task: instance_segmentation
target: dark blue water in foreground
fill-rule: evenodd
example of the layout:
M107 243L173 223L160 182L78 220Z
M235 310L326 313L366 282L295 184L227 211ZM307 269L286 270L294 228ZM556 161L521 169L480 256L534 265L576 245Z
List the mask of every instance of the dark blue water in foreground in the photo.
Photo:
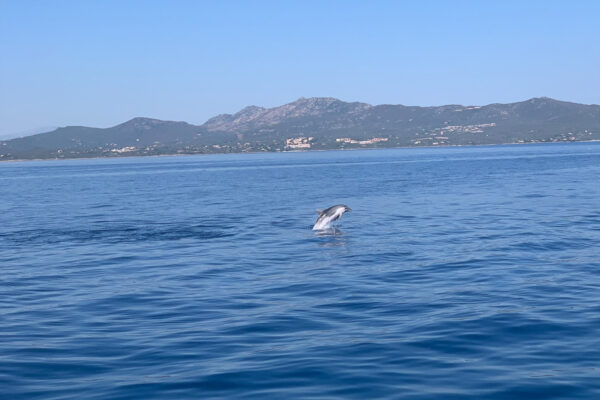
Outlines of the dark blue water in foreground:
M0 398L5 399L176 399L242 398L539 399L600 399L600 144L570 144L274 154L261 154L8 163L0 163ZM344 216L338 235L318 236L310 228L316 217L313 210L344 202L355 211Z

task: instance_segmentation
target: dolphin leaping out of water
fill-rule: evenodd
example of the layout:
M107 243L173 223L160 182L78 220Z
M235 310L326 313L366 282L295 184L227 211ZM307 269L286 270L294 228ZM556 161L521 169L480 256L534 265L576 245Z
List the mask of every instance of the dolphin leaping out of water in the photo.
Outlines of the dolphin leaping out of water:
M349 207L339 204L341 205L335 205L324 210L315 210L320 214L312 229L315 230L321 230L330 228L331 223L341 218L344 212L352 211Z

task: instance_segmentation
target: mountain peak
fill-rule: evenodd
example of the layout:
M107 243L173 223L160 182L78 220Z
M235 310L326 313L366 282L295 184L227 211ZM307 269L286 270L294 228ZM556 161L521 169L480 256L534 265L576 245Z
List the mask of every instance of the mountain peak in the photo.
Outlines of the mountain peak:
M265 108L257 106L251 105L253 106L248 106L244 108L232 116L232 117L236 118L251 117L261 113L266 110Z
M116 126L122 127L126 127L130 126L134 127L138 127L153 126L158 125L166 121L164 121L157 119L150 118L144 117L135 117L125 122L118 125Z
M294 101L280 106L270 108L266 108L255 106L249 106L234 114L222 114L208 120L203 126L210 131L237 131L259 126L268 127L279 124L286 120L297 118L336 114L342 115L346 113L351 114L365 110L373 106L368 104L355 102L348 103L332 97L311 97L309 98L301 97Z
M222 114L212 118L203 125L210 130L219 130L232 131L247 127L251 124L272 125L280 122L284 119L308 115L315 115L321 112L333 103L344 103L339 100L334 98L323 98L315 97L309 98L301 97L295 101L281 106L271 108L267 108L256 106L250 106L246 107L234 114Z
M169 125L180 125L193 126L183 121L172 121L156 119L144 117L136 117L113 127L117 128L121 128L139 130L141 129L146 130L152 129L158 127L163 127Z
M251 105L242 109L240 112L253 112L265 110L265 108L263 107L252 105Z
M528 100L528 101L532 103L547 102L557 102L559 101L552 98L544 96L540 96L542 97L535 97Z
M333 103L337 102L341 102L341 100L331 97L311 97L309 98L301 97L292 103L288 103L288 105L307 106L326 106Z

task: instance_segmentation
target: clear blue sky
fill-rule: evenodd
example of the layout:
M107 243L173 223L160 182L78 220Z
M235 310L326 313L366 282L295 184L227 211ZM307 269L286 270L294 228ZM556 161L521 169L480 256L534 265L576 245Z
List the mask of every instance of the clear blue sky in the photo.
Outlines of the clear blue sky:
M0 136L48 126L81 125L107 127L137 116L201 123L219 113L233 113L247 105L276 106L302 97L331 96L344 100L412 105L475 104L518 101L542 95L582 103L600 103L600 1L242 1L54 1L0 0Z

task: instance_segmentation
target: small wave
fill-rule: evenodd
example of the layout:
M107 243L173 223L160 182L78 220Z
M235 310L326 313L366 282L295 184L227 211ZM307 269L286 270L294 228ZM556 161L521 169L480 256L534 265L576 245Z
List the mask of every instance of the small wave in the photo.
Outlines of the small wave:
M547 195L543 194L531 193L533 194L526 194L518 196L516 197L521 198L541 198L548 197Z
M233 228L227 226L195 225L186 226L157 224L155 225L129 226L110 226L85 229L73 229L69 230L57 229L47 229L25 230L2 234L0 238L18 245L70 243L79 244L89 242L122 243L157 241L172 241L188 239L193 240L208 240L234 236Z
M498 248L497 251L504 252L511 252L515 250L535 252L554 251L563 251L573 249L584 249L595 245L595 241L585 238L576 238L578 239L560 240L527 241L512 244L511 246Z

